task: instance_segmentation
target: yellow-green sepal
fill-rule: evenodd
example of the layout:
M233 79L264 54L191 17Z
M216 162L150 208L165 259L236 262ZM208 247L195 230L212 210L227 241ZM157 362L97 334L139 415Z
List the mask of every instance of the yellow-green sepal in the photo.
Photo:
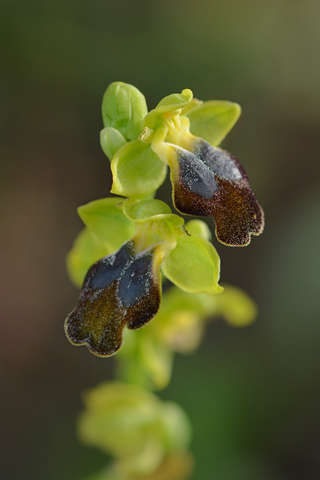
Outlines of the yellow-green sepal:
M164 274L170 281L185 291L192 293L203 293L214 294L222 292L223 288L218 284L220 273L220 258L213 245L198 235L184 235L178 239L176 247L171 252L163 262L161 267Z
M102 114L103 122L105 127L112 127L121 132L125 139L129 141L138 137L141 132L142 121L148 112L145 97L135 86L121 82L113 82L107 89L103 97L102 106Z
M111 192L118 195L140 198L153 192L159 188L165 179L167 170L167 166L159 160L158 156L152 151L150 144L143 143L139 140L135 140L124 145L115 155L111 163L111 167L113 178L113 182Z
M98 260L111 253L110 248L105 244L103 244L95 234L86 228L85 228L78 235L75 240L72 248L68 254L66 260L67 270L70 278L77 287L81 287L86 274L90 267Z
M100 141L101 147L103 151L108 158L110 162L119 149L127 142L121 132L112 127L107 127L100 131Z
M118 206L123 200L122 198L112 197L94 201L78 208L78 214L89 230L96 234L102 243L104 245L109 248L111 252L116 250L134 234L134 223L127 218Z
M236 103L225 101L213 101L207 101L188 112L187 115L190 121L190 132L194 135L202 138L208 142L214 147L218 146L228 133L233 127L237 121L241 113L241 107Z

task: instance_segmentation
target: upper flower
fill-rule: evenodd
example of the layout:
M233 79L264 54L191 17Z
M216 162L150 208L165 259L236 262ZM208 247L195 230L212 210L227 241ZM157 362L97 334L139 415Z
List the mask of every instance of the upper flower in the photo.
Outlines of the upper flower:
M216 224L216 235L219 241L227 245L242 246L249 244L252 235L258 235L263 231L264 223L263 212L252 191L246 173L238 160L227 152L217 147L236 122L240 114L240 106L234 103L219 101L201 102L193 98L191 90L183 90L181 94L173 94L162 99L158 106L143 117L145 110L145 101L141 93L135 89L135 105L140 105L140 124L141 132L138 138L129 137L131 141L127 142L124 137L125 132L121 123L105 121L106 127L101 134L101 142L104 150L112 161L111 166L113 177L112 193L139 198L152 194L164 181L166 174L166 164L170 167L173 190L173 201L177 210L188 215L212 216ZM115 112L116 97L121 105L124 98L114 91L130 89L131 94L134 87L125 84L117 83L111 85L105 95L103 107L106 111L110 102ZM135 116L134 120L137 132L139 123ZM121 134L123 144L118 143Z

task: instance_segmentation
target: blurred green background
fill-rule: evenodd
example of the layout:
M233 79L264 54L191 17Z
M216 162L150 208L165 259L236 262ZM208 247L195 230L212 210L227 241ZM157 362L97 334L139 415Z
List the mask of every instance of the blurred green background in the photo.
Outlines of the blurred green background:
M78 293L68 280L65 269L65 256L82 224L76 214L76 206L108 195L111 184L109 165L99 146L101 97L109 83L119 80L136 85L146 96L150 109L165 95L190 87L199 99L224 99L241 103L244 115L222 145L242 161L266 216L266 232L244 249L231 249L214 242L222 258L222 280L244 288L259 305L259 316L255 324L245 329L233 329L219 320L210 324L201 349L193 356L177 356L171 386L161 394L162 398L175 400L185 408L194 426L193 448L196 458L195 480L243 480L319 480L320 474L320 310L319 306L320 238L320 159L320 3L316 0L223 1L67 0L0 0L1 73L0 92L1 164L0 168L1 332L1 478L32 480L77 480L103 467L105 456L78 443L75 432L75 420L82 407L81 391L113 376L114 361L97 359L84 348L73 349L64 337L63 320L75 304ZM169 184L160 189L160 198L168 198Z

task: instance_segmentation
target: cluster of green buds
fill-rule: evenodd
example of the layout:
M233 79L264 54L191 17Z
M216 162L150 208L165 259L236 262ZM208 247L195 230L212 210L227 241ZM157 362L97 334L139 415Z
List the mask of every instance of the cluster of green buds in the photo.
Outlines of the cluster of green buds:
M108 87L103 98L102 111L104 126L100 138L102 149L110 161L113 179L111 192L117 196L96 200L79 208L78 212L85 226L77 238L66 260L70 277L81 290L78 304L65 321L65 332L74 345L87 345L92 354L107 358L119 351L125 340L125 346L118 355L119 377L129 384L112 384L103 386L90 394L86 413L80 422L82 439L113 454L116 458L112 471L108 470L100 479L125 480L169 478L177 480L186 478L191 462L184 443L170 437L168 418L179 423L183 432L187 430L183 415L175 406L165 407L145 389L163 389L170 380L174 352L191 352L198 346L208 318L221 315L231 324L237 326L247 325L255 319L256 306L245 293L235 287L219 285L220 271L220 257L211 242L211 233L206 223L196 218L187 222L163 201L155 198L156 191L165 180L169 165L174 209L185 215L213 217L217 240L229 246L246 246L253 235L260 235L264 226L264 215L252 191L246 174L238 160L218 146L236 122L240 114L239 104L223 101L198 101L189 89L163 98L154 110L148 111L144 95L132 85L116 82ZM135 432L122 428L130 414L137 419ZM134 408L142 409L141 405L154 413L146 419ZM164 448L164 437L178 448ZM140 439L141 427L149 442ZM180 473L170 475L170 467L175 472L176 464ZM155 453L149 452L156 443ZM153 319L147 328L140 329ZM120 423L112 420L114 414ZM166 283L163 294L161 286Z
M114 462L103 471L87 480L181 480L187 478L192 470L193 460L187 449L191 436L191 427L189 421L181 407L172 402L164 402L152 393L134 385L118 382L102 383L84 396L85 410L81 415L78 422L78 430L80 438L84 444L96 447L108 454L112 454Z

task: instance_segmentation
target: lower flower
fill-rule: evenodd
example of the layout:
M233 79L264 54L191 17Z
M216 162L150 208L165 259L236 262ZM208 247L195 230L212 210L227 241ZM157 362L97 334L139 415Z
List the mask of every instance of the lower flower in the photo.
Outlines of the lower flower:
M161 244L154 245L143 251L136 253L135 249L138 238L133 237L116 252L96 262L89 270L85 278L78 305L68 316L65 323L65 330L68 338L75 345L87 345L91 352L99 356L111 356L121 348L123 341L123 328L136 329L141 327L151 320L156 314L159 308L161 299L161 287L160 264L163 258L162 248Z

